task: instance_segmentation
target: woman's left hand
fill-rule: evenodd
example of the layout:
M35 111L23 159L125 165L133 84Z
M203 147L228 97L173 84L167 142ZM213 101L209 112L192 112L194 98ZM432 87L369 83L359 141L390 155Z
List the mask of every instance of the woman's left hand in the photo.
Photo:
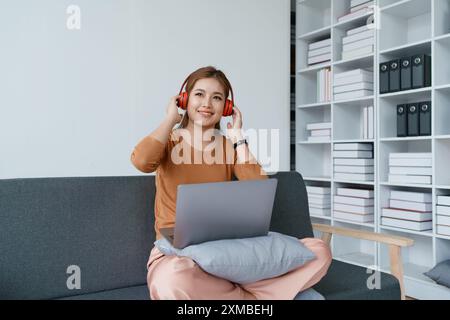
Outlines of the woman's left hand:
M232 118L233 120L233 124L229 123L227 125L227 134L233 143L234 143L243 138L241 130L242 128L242 115L239 109L235 106L233 108Z

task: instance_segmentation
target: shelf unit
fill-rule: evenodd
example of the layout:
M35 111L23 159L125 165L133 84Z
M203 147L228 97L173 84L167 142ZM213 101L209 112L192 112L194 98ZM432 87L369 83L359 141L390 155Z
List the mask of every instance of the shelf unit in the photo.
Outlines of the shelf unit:
M346 13L350 6L350 0L296 0L296 123L296 170L302 174L307 185L330 187L332 200L337 187L362 187L374 190L375 204L374 223L360 223L345 221L330 217L311 216L313 222L403 236L415 239L414 246L401 250L404 266L406 295L419 299L450 299L450 289L437 284L423 274L439 262L450 259L450 236L436 234L436 203L438 195L450 195L450 172L448 163L450 155L450 65L447 61L450 57L450 0L376 0L380 28L376 31L374 54L342 61L342 38L347 30L366 24L368 15L338 23L338 17ZM433 196L433 231L418 232L381 225L381 208L388 206L389 190L428 192ZM379 95L378 84L379 80L378 69L379 63L426 52L432 56L432 87ZM317 102L315 94L317 72L325 66L330 67L332 75L356 68L372 69L374 73L374 96L344 101ZM344 181L333 178L333 144L342 142L368 142L373 144L375 167L375 180L370 182ZM398 184L388 182L388 160L390 152L432 152L432 185ZM360 266L376 268L389 273L389 253L387 247L373 242L338 237L333 237L331 244L334 258ZM396 104L420 101L432 101L432 136L399 138L396 135ZM331 36L332 48L332 61L318 66L307 66L308 44ZM332 122L332 139L325 143L307 143L306 124L313 122ZM375 140L361 140L360 119L363 107L371 104L375 109ZM330 208L333 214L333 200Z

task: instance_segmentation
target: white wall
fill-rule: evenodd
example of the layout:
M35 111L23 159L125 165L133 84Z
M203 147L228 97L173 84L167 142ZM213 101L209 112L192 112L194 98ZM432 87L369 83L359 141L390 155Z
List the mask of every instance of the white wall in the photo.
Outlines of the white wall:
M202 66L213 65L224 71L233 85L237 105L242 110L244 129L255 128L280 129L280 170L289 170L289 57L290 29L289 18L290 2L286 0L173 0L169 1L145 0L39 0L0 0L0 178L137 175L141 174L130 164L130 153L140 139L154 130L163 119L169 98L178 93L182 82L189 73ZM66 26L67 7L72 4L81 7L81 30L69 31Z

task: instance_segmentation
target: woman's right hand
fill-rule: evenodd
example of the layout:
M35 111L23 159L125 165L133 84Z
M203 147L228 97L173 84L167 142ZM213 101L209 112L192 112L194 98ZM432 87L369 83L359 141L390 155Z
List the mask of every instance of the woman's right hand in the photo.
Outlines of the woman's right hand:
M177 99L181 96L180 95L176 95L171 98L168 105L166 109L166 119L168 119L171 123L175 124L180 122L182 119L182 115L178 113Z

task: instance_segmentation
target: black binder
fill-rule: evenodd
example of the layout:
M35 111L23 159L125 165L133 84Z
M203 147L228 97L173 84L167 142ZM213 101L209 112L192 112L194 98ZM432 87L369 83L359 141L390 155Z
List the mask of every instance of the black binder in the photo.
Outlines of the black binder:
M408 126L407 117L407 105L402 104L397 106L397 136L400 137L406 137L408 133L407 132L407 124Z
M394 60L389 63L389 92L395 92L400 90L400 60L396 59L398 60Z
M412 80L411 57L407 57L409 58L402 58L401 61L401 74L400 79L401 77L401 82L400 89L403 90L408 90L412 89Z
M419 112L418 108L419 104L415 103L416 104L409 104L407 110L407 115L408 121L407 125L408 129L408 136L418 136L419 134Z
M380 72L379 79L380 83L379 84L380 90L380 94L388 93L389 91L389 63L387 62L385 63L381 63L380 66Z
M420 88L427 87L431 86L431 56L425 55L417 55L412 57L412 88L415 89Z
M431 105L431 101L426 101L428 102L423 102L419 104L419 130L420 136L430 136L431 134L431 118L432 112Z

